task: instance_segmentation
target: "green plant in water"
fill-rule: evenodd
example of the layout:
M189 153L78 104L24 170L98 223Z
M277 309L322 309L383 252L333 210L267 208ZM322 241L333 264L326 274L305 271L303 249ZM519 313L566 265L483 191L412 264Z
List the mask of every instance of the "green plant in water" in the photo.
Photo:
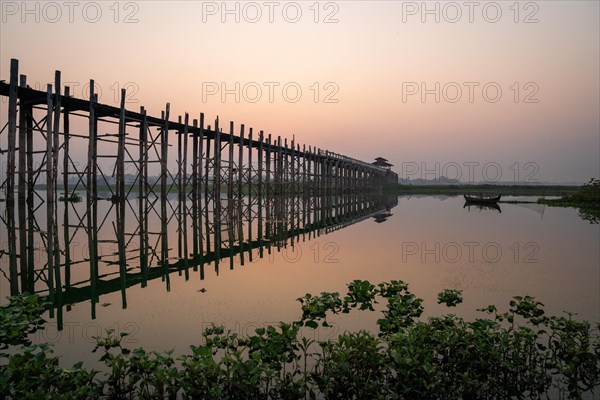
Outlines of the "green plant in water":
M70 195L65 194L60 196L59 199L59 201L65 202L69 202L78 203L82 201L82 200L81 196L77 193L74 193Z
M462 290L449 289L445 289L438 294L438 304L444 303L447 307L454 307L463 301L462 294Z
M141 348L130 350L122 345L125 334L117 335L111 330L97 340L95 351L99 351L106 367L104 372L88 371L80 363L70 368L62 368L48 345L30 343L28 335L43 327L44 303L36 296L12 297L7 306L1 307L0 398L13 399L43 398L170 399L303 399L307 398L344 399L411 399L415 398L448 399L547 398L550 394L577 399L595 395L600 387L600 326L574 320L573 315L557 317L545 315L543 304L528 296L517 296L512 299L507 310L502 312L492 305L481 309L488 317L467 321L455 315L447 315L421 320L422 300L409 291L406 282L394 281L374 285L365 280L350 282L346 295L326 292L316 296L308 294L300 298L302 313L300 321L257 329L254 335L243 338L218 326L204 330L202 345L192 346L189 354L174 357L171 352L149 352ZM377 321L380 330L378 335L366 331L346 332L334 340L314 341L302 336L299 329L303 326L314 328L327 324L327 315L348 313L355 309L374 312L380 302L382 318ZM459 290L444 290L438 296L439 302L454 306L463 300Z
M575 207L579 209L578 213L581 218L593 224L597 224L600 223L600 179L591 178L589 182L585 184L576 192L570 195L557 199L548 200L539 198L538 203L552 206L563 207Z

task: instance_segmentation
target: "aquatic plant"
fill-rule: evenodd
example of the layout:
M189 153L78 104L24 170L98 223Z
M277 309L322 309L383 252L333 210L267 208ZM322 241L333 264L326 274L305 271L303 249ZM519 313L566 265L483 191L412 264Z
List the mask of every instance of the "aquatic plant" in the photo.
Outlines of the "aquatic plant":
M141 348L130 350L124 346L125 332L118 335L111 330L97 340L95 349L106 367L104 372L88 371L79 363L69 369L60 367L48 344L31 344L27 335L43 327L44 304L38 296L11 297L8 305L0 308L0 337L3 351L0 355L0 397L10 399L44 398L171 399L250 399L261 398L284 399L322 398L331 399L408 399L417 398L448 399L545 398L550 394L577 399L596 394L600 388L600 325L576 320L573 314L558 317L546 315L543 304L529 296L515 296L504 313L493 305L480 309L486 317L469 321L452 314L420 320L423 310L422 300L409 291L408 284L399 280L374 285L367 281L355 280L349 284L347 294L325 292L318 295L307 294L299 299L302 315L298 321L256 329L254 336L241 337L216 325L204 330L202 344L191 346L190 353L176 357L170 352L149 352ZM303 326L311 328L328 325L327 318L334 314L350 313L356 310L381 313L378 335L367 331L345 332L335 340L314 341L302 336L300 330ZM443 290L438 296L438 301L454 308L463 301L460 290Z
M600 179L591 178L589 182L585 184L576 192L558 199L539 199L537 203L558 207L574 207L579 209L578 213L581 218L593 224L597 224L600 223Z

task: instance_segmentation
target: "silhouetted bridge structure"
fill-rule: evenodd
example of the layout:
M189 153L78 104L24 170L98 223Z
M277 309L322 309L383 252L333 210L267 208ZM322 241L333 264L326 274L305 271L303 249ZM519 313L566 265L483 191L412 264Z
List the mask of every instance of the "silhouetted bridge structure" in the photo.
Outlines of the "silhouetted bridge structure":
M168 283L169 272L199 269L202 276L204 265L213 264L218 272L220 259L229 258L231 267L235 258L253 257L252 250L257 249L260 258L265 248L292 246L299 236L326 233L388 210L379 196L373 197L387 180L397 181L397 175L387 169L312 146L300 145L295 140L268 135L229 123L229 132L223 132L216 118L213 127L206 125L203 113L191 121L187 113L172 122L168 102L160 117L149 116L143 106L136 112L125 109L126 90L121 91L120 108L101 104L91 80L89 100L71 98L69 86L61 93L61 72L55 72L55 82L44 92L28 87L26 77L18 74L18 61L11 59L10 82L0 82L0 96L8 97L8 121L0 130L0 138L8 138L0 152L0 163L6 164L6 178L0 186L6 194L0 224L5 225L0 252L0 269L8 278L11 294L26 292L48 295L62 316L62 305L90 299L94 308L100 294L114 291L117 286L123 290L123 306L126 306L124 289L132 285L160 277ZM71 247L73 243L85 244L85 254L80 254ZM83 147L87 152L83 166L76 161ZM168 245L176 234L177 251ZM110 254L102 254L107 247L115 249Z

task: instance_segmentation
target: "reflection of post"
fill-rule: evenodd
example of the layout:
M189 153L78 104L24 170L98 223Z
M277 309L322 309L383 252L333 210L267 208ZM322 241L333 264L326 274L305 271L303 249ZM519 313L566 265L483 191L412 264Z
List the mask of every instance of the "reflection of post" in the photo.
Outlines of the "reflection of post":
M70 287L71 275L71 262L70 245L69 222L69 210L68 203L65 202L64 208L63 223L63 230L64 252L64 259L65 287L65 291L69 291Z
M307 212L307 203L308 197L303 195L302 200L302 240L304 243L305 239L306 224Z
M218 276L219 270L219 265L221 245L221 220L220 215L221 203L220 196L216 196L214 199L213 223L214 227L214 243L215 265L215 271Z
M127 264L125 248L125 200L120 200L117 209L117 213L116 235L118 248L119 268L119 272L121 287L122 308L126 310L127 306L126 292L127 284Z
M268 149L267 154L267 195L265 198L265 233L267 240L268 254L271 254L271 225L272 221L271 210L271 203L272 197L269 196L269 173L270 175L269 166L269 155L270 151ZM269 146L270 144L271 137L269 134Z
M58 230L57 215L57 207L55 207L54 212L55 222L51 240L54 240L54 252L55 284L56 292L55 303L50 307L55 307L57 312L57 328L59 331L63 329L63 291L61 275L61 269L60 254ZM66 249L68 246L68 240L65 244ZM58 108L55 112L61 112ZM66 257L65 259L65 266L66 264ZM67 210L66 206L64 210Z

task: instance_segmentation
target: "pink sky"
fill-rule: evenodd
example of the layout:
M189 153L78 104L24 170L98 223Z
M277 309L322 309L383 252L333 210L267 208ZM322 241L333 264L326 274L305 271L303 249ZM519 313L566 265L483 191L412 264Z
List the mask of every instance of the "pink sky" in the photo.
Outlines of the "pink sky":
M400 175L413 178L455 174L450 166L458 164L462 169L462 180L468 180L469 165L475 165L475 179L482 179L484 165L499 166L502 180L583 181L600 176L599 3L590 1L486 2L451 2L355 1L317 2L207 2L193 1L79 2L71 9L63 3L28 2L26 11L20 2L1 2L0 47L0 79L8 80L10 58L20 59L20 72L26 74L31 87L52 81L55 69L62 70L64 81L72 83L76 97L83 97L82 87L91 77L102 87L101 102L115 104L114 88L126 86L132 93L131 110L143 105L155 116L170 102L173 117L188 111L194 119L201 111L212 121L218 114L225 127L230 120L274 135L295 136L298 142L368 160L381 155L391 161ZM2 126L6 121L6 102L2 103L0 115ZM222 99L222 87L233 91ZM1 135L0 146L5 147L6 137ZM422 88L432 91L422 98ZM495 99L498 87L503 94Z

